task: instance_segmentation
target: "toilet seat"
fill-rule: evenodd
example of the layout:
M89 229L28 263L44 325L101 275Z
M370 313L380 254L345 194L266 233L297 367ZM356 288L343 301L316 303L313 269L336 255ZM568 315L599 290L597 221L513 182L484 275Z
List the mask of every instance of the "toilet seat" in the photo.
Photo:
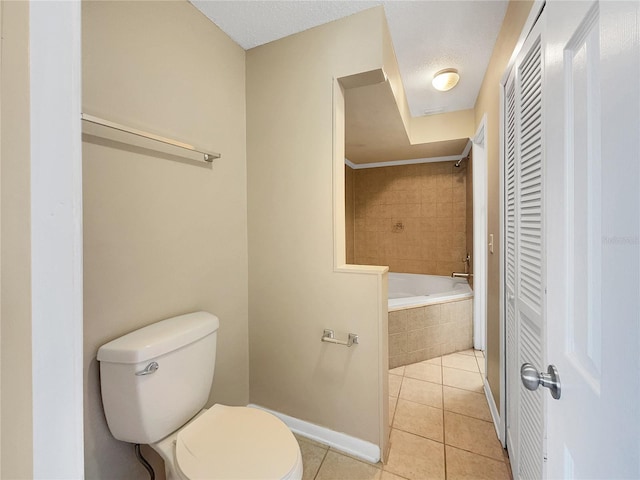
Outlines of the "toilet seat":
M254 479L292 480L301 478L302 472L301 454L297 441L286 425L275 416L261 410L245 407L232 407L216 404L181 430L177 435L175 448L176 462L180 471L186 478L193 479L245 480Z

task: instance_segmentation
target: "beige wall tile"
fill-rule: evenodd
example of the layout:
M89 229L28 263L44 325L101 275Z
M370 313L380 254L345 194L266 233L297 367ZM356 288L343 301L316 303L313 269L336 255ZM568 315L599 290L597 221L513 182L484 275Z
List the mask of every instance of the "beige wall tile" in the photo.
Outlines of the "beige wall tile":
M388 328L388 332L390 335L399 333L406 332L407 328L407 310L400 310L398 311L389 312L388 316L389 322Z
M389 368L394 368L405 365L410 362L407 361L407 354L402 354L398 355L392 356L390 354L389 359Z
M454 208L454 204L451 202L444 202L438 201L436 204L436 218L449 218L453 217Z
M405 353L407 352L407 333L399 333L395 334L389 335L389 355L393 356Z
M407 320L406 327L407 331L415 330L424 328L435 325L439 322L441 305L431 305L407 310Z
M391 271L411 273L442 274L446 270L450 270L450 265L444 266L437 263L452 263L462 259L467 250L466 229L466 193L465 174L457 169L453 172L451 162L441 162L436 164L423 164L362 170L355 171L353 180L355 212L353 257L356 262L369 264L388 265ZM362 232L379 232L378 236L363 235ZM462 223L457 216L462 207L463 213ZM459 233L454 239L453 232ZM440 246L436 243L440 237Z
M432 359L441 355L441 350L440 345L433 345L435 346L428 347L424 349L414 351L406 354L406 365L420 362L425 361Z
M427 337L427 333L426 329L420 329L418 330L413 330L407 333L407 352L409 353L415 351L424 349L428 346Z

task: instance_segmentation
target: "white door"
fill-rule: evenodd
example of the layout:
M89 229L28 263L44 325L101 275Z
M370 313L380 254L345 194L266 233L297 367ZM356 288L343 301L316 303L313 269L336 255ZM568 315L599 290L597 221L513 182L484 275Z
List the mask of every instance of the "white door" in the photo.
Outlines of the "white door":
M542 31L543 22L539 21L529 35L516 60L505 87L505 249L506 343L507 443L510 453L514 478L542 478L544 467L544 391L527 391L520 381L520 365L526 362L541 366L545 356L544 290L544 248L543 207L544 141L543 106L544 46Z
M546 5L545 93L546 189L547 341L547 361L558 368L562 388L560 400L552 400L545 388L547 444L547 478L640 478L640 137L640 2L550 2Z

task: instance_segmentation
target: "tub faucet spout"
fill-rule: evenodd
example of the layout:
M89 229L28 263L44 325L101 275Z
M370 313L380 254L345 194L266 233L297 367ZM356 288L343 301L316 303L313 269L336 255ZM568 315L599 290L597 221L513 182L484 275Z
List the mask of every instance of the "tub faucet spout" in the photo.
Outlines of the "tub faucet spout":
M474 276L473 275L472 273L467 273L453 272L451 275L452 278L466 278L468 279Z

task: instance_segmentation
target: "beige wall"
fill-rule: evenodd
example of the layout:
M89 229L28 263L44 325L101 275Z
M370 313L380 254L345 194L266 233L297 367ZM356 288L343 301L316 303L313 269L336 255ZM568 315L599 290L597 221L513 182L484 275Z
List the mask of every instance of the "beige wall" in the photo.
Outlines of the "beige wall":
M344 104L333 100L342 96L336 78L383 68L382 33L386 26L382 8L377 8L247 51L247 128L249 253L250 383L251 402L380 445L386 427L381 412L389 407L381 382L387 378L386 342L386 290L383 283L382 269L369 267L370 274L350 272L341 266L345 262L344 141ZM335 329L338 336L346 338L348 331L360 334L361 344L351 348L322 343L320 339L324 328ZM334 137L334 112L336 108L336 133Z
M518 1L512 0L509 5L489 63L475 107L475 118L476 128L480 125L483 115L487 113L487 137L486 141L488 169L488 233L494 235L494 253L488 255L487 323L487 376L496 404L499 405L500 385L499 361L501 348L499 335L500 323L499 313L500 265L500 253L502 246L499 230L500 207L499 202L499 187L500 183L499 172L500 150L499 139L500 123L500 82L532 6L533 1Z
M1 93L1 166L1 267L1 368L2 390L0 403L2 407L0 419L2 443L2 465L1 478L28 479L33 477L32 397L31 304L30 158L29 77L29 4L25 2L3 2L1 6L2 10Z
M414 117L411 117L409 133L411 143L414 144L436 142L466 138L472 138L475 132L474 123L474 109L458 111Z
M83 2L83 111L95 115L221 152L223 157L212 164L180 160L130 147L118 148L112 143L85 137L83 145L84 233L85 464L86 478L148 478L133 454L133 446L114 440L107 429L101 405L96 354L98 346L125 333L170 316L197 310L207 310L220 317L215 378L211 400L240 406L248 404L248 358L245 70L245 52L188 2Z
M373 265L388 265L390 271L395 272L443 275L464 271L463 259L466 253L467 206L466 201L466 171L464 167L455 168L453 162L439 162L354 170L355 213L354 258L356 264Z

